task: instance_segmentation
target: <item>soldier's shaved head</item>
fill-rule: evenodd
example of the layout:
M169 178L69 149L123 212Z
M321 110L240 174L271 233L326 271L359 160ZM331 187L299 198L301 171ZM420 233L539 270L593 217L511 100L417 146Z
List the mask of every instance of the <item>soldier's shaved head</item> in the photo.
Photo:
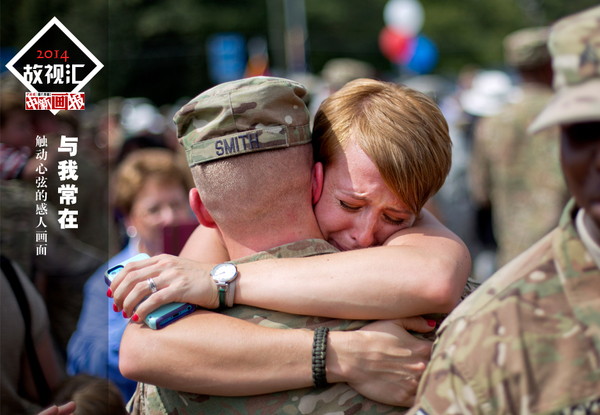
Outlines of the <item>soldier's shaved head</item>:
M266 235L283 234L294 228L306 228L306 223L316 223L312 210L312 170L314 165L309 124L309 113L302 99L307 92L305 86L282 78L257 77L221 84L200 94L183 107L175 116L180 141L184 146L200 199L220 231L238 241L251 241Z

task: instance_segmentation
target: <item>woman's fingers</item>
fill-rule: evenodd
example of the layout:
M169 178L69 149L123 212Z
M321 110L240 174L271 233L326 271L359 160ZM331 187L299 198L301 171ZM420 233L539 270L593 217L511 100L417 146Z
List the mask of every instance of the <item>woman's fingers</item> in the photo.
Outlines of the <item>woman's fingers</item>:
M154 297L163 289L165 284L162 284L162 279L158 277L157 273L149 273L154 276L136 283L131 290L126 296L122 302L122 310L125 316L130 318L138 307L152 297Z
M74 402L69 402L65 404L58 407L54 405L44 410L37 415L68 415L73 414L76 408L76 406Z
M158 261L158 256L154 256L149 258L138 261L130 262L126 264L122 271L117 274L111 283L110 287L113 293L114 293L126 277L130 272L138 270L143 269L148 266L154 264Z
M209 309L218 307L218 291L215 284L210 275L211 264L205 264L169 255L162 254L145 260L128 263L113 281L108 294L114 297L114 311L123 313L124 317L135 317L133 321L140 322L152 311L162 305L174 302L191 303Z
M110 292L119 311L125 307L124 303L126 298L134 291L135 298L129 300L138 300L133 305L137 305L143 298L151 293L150 287L148 283L148 279L157 277L161 271L158 266L158 257L153 257L145 260L128 263L115 278L110 287Z
M176 302L174 299L174 291L168 287L149 296L135 307L131 307L126 306L126 310L130 310L131 314L127 313L127 317L133 317L134 321L141 323L146 318L148 314L165 304Z

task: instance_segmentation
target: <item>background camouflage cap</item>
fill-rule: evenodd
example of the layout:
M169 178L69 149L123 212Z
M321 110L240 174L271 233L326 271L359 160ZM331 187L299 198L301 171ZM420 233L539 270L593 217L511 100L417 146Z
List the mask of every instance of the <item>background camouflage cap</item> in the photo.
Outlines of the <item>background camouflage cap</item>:
M271 77L253 77L218 85L198 95L180 109L174 116L180 142L185 148L189 166L224 158L254 152L310 143L311 137L309 124L310 116L302 97L308 92L304 86L291 80Z
M504 43L504 56L505 60L508 64L518 68L525 69L535 68L550 62L550 56L547 45L549 29L548 27L537 27L522 29L512 33L505 38Z
M349 82L361 78L373 78L376 72L374 67L370 64L366 62L349 58L336 58L330 60L325 64L321 73L326 82L335 90L339 89Z
M596 6L560 20L552 26L549 41L549 49L551 54L554 74L554 88L557 94L531 125L528 130L533 133L558 124L567 124L579 122L600 121L600 6Z

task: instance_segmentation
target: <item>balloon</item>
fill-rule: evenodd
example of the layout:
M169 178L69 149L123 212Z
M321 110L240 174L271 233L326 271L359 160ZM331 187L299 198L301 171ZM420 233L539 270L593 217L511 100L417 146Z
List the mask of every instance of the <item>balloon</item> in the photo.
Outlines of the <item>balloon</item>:
M424 11L421 3L417 0L389 0L384 9L384 20L387 26L395 30L405 33L410 37L416 36L422 28L424 20Z
M410 40L408 36L402 33L387 27L384 27L380 32L378 41L381 52L387 59L394 63L400 63L406 59L406 57Z
M419 74L425 74L431 72L437 64L439 55L436 45L430 39L420 34L416 39L416 45L412 56L409 61L405 64L408 69Z
M397 64L406 66L413 58L416 52L418 41L418 37L408 38L405 49L403 53L395 63Z

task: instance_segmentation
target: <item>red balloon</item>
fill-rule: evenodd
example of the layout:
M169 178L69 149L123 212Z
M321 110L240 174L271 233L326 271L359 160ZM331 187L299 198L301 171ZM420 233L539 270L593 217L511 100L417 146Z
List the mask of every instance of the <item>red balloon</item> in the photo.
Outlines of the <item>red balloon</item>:
M398 64L407 59L405 55L409 52L410 38L411 37L387 26L380 31L378 42L380 50L385 57L392 62Z

